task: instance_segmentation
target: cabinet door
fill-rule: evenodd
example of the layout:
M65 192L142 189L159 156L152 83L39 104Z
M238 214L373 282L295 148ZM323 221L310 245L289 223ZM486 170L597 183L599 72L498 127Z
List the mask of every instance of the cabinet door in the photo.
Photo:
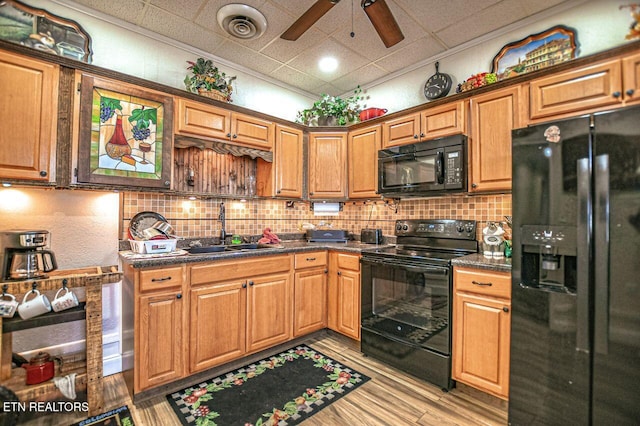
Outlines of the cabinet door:
M177 98L176 119L175 129L177 135L196 136L215 139L229 140L231 136L231 113L227 110L202 103L180 98Z
M184 343L183 300L181 291L177 290L172 292L152 293L138 297L137 316L138 320L135 325L137 329L135 343L135 352L137 371L137 381L134 387L136 392L181 378L185 372L183 363Z
M337 323L338 331L356 340L360 340L360 326L361 320L360 313L361 309L360 282L360 273L348 270L338 270L338 283L337 287L338 297L338 314Z
M348 187L348 195L350 199L355 198L377 198L378 170L377 156L378 152L381 148L381 125L370 127L357 130L349 133L348 138L348 172L349 176Z
M402 117L385 122L382 125L382 138L383 148L413 143L419 140L421 136L421 132L420 113Z
M530 116L531 120L544 121L565 117L576 114L620 105L623 99L621 95L622 89L621 64L620 59L615 59L534 80L530 82L530 101L531 107Z
M252 279L248 281L247 345L247 352L253 352L267 348L286 341L292 337L292 314L291 310L292 292L292 281L290 273L267 275Z
M0 121L3 125L3 130L0 134L0 178L55 182L55 151L57 130L59 66L43 63L23 56L0 52L0 79L2 83L0 91Z
M470 98L471 118L471 132L469 144L470 179L469 192L496 191L505 191L511 189L512 160L511 155L511 130L522 126L521 109L522 90L521 86L514 86Z
M640 54L636 54L625 58L622 60L623 74L623 89L624 91L623 95L626 105L637 104L640 100Z
M302 198L303 172L303 133L301 130L279 125L276 128L276 137L274 151L275 181L275 196L281 197Z
M295 273L294 290L294 338L326 327L326 290L327 274L324 266L300 271Z
M431 139L458 134L465 133L466 125L465 103L461 101L446 104L438 107L430 108L421 113L421 136L423 140Z
M334 198L345 198L346 193L345 189L347 180L346 175L346 133L309 133L309 197L313 199Z
M191 290L190 305L190 368L192 372L209 368L240 357L245 354L246 304L246 292L247 280L200 286Z
M231 126L232 130L231 137L231 142L246 145L250 145L265 150L272 150L273 146L275 131L275 124L271 122L247 115L238 113L233 113L231 117L232 122Z
M463 293L456 291L454 304L453 331L453 378L457 380L495 395L504 399L508 397L510 342L510 302Z

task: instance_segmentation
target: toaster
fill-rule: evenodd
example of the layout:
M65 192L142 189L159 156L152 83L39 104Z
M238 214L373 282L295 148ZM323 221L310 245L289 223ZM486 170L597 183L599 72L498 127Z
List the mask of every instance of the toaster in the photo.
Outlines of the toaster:
M381 229L361 229L361 242L365 243L374 244L381 244L383 236Z

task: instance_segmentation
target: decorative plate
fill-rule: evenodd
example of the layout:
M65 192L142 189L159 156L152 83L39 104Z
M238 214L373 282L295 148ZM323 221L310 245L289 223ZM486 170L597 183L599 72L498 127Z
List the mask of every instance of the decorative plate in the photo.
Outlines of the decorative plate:
M148 228L152 227L156 221L161 221L166 222L166 219L161 215L157 213L148 211L144 211L136 214L131 220L129 226L129 238L136 240L145 240L147 239L143 231Z

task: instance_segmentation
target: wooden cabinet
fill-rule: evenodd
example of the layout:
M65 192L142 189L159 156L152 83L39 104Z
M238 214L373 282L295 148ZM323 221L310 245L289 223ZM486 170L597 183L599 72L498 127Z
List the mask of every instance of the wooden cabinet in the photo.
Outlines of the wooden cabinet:
M605 110L635 104L640 101L640 53L620 58L610 59L568 71L533 80L529 83L530 91L530 118L532 122L540 122L569 117L578 114Z
M0 79L2 83L0 91L0 120L3 124L3 130L0 134L0 178L7 179L54 182L56 178L55 173L58 101L59 66L43 62L19 55L0 51Z
M309 199L337 199L346 197L347 172L346 161L347 156L346 141L346 133L341 133L334 132L330 133L309 133L308 191L309 190Z
M326 327L327 321L327 310L326 306L327 294L327 266L328 260L326 251L298 253L294 257L295 276L294 281L294 338Z
M191 373L212 367L289 340L292 335L292 320L291 303L292 297L291 260L289 255L253 258L245 260L225 261L195 265L191 267L191 289L189 364Z
M258 196L293 198L302 198L303 192L303 134L302 130L276 124L275 133L275 142L273 152L273 162L269 163L260 158L257 159L256 186Z
M189 136L228 142L239 145L245 145L265 150L272 150L275 131L275 124L269 121L250 116L245 114L233 112L210 105L181 98L176 98L175 130L177 135Z
M381 148L381 135L382 129L380 124L375 126L369 127L349 132L347 142L348 174L348 195L349 199L365 198L377 198L380 196L376 193L378 184L378 167L377 158L378 152Z
M341 333L353 339L360 340L361 285L360 282L360 256L356 254L343 253L337 252L331 252L330 257L328 303L328 327L333 330Z
M187 371L184 364L187 347L185 296L187 282L185 265L153 269L145 269L138 271L135 281L134 363L135 368L134 389L137 392L182 378Z
M504 399L508 399L509 377L511 286L510 273L455 267L454 272L453 340L452 356L453 360L453 370L452 375L454 379Z
M383 123L382 128L382 144L384 148L447 136L464 133L466 129L466 110L464 101L450 103L427 109L421 112L391 120Z
M471 129L469 140L469 192L502 191L507 191L511 189L512 171L511 146L511 130L524 126L524 116L526 109L523 105L522 87L518 85L472 97L470 101Z

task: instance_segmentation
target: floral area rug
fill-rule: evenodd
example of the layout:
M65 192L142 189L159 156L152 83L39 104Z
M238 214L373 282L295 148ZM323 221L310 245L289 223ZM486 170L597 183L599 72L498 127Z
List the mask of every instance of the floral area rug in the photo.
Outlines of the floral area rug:
M192 387L167 395L168 401L184 425L210 426L219 425L261 426L274 425L284 426L297 424L344 396L370 379L368 377L306 346L301 345Z

